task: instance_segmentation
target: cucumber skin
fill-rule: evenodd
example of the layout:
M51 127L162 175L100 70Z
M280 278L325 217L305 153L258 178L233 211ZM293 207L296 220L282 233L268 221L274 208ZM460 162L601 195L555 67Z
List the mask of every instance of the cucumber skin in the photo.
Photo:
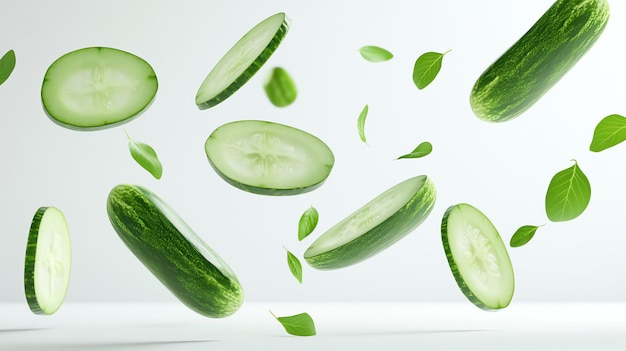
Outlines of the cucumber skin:
M610 9L607 0L557 0L523 36L497 60L483 72L474 85L470 97L470 105L475 115L483 120L493 122L503 122L519 116L534 104L566 74L593 45L600 36L608 22Z
M305 187L295 188L289 189L267 188L253 186L238 182L232 179L225 175L209 160L209 163L216 173L225 181L229 184L241 190L251 193L260 195L279 196L288 196L297 195L305 193L310 192L320 187L325 183L325 179L318 183ZM332 165L328 165L329 173L332 168Z
M449 216L454 209L460 205L468 205L466 204L457 204L459 205L450 206L445 212L443 216L441 227L442 241L447 260L455 280L460 289L467 299L480 309L487 311L495 311L499 309L507 307L510 303L510 300L497 308L490 307L481 301L472 291L467 285L459 271L455 260L454 259L447 237L447 225Z
M237 311L243 302L243 290L235 275L229 271L222 271L204 257L176 228L149 198L157 196L141 186L121 184L112 189L107 199L107 212L112 226L126 245L149 270L185 305L201 315L214 318L226 317ZM228 267L222 260L219 265Z
M436 201L436 189L430 178L426 178L424 185L416 193L407 204L377 226L352 241L334 249L318 255L308 257L305 251L304 258L311 267L321 270L329 270L341 268L356 264L381 252L415 230L429 215Z
M252 78L272 55L273 53L278 47L288 32L290 25L290 20L285 14L285 16L281 25L274 36L266 47L250 66L225 89L213 98L201 103L196 104L201 111L217 105L232 95L244 85L248 80Z
M29 308L34 314L45 315L49 315L54 313L57 311L44 311L39 304L36 295L34 274L36 273L34 268L37 249L38 235L40 224L46 211L51 207L40 207L36 212L32 220L29 232L28 240L25 257L24 285L25 289L25 295Z

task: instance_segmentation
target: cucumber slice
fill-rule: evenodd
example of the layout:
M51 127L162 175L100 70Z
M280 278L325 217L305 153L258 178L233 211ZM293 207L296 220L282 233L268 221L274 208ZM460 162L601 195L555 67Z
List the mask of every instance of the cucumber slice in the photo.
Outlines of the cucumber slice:
M473 206L466 204L459 204L448 208L443 217L441 229L443 245L451 271L459 287L466 297L479 308L486 310L494 310L503 308L509 305L514 293L514 274L511 262L505 244L495 227L485 215Z
M304 254L304 258L311 267L319 269L335 269L352 265L371 257L382 251L415 230L429 215L435 203L436 193L434 185L430 179L423 175L405 180L384 192L331 228L310 245Z
M321 186L332 170L334 163L334 155L328 146L318 138L304 131L288 126L271 122L256 120L244 120L225 124L217 128L206 140L205 149L209 162L216 172L227 182L236 187L249 192L268 195L292 195L307 192Z
M70 52L56 60L48 69L45 75L41 89L42 102L46 113L56 123L66 128L78 130L94 130L108 128L125 123L136 117L150 105L156 95L158 84L154 70L146 61L130 53L117 49L102 47L89 47Z
M107 214L115 231L130 250L181 302L194 311L206 317L219 318L228 316L236 312L243 302L243 290L233 271L178 215L173 209L154 193L141 186L121 184L112 189L107 199Z
M245 84L263 65L278 47L289 29L289 20L284 13L278 13L260 22L247 33L222 57L200 85L195 100L197 106L202 110L215 106L230 96Z
M54 207L41 207L36 211L30 228L25 256L24 277L25 296L30 309L33 313L51 315L59 309L65 298L69 284L71 265L71 246L68 225L62 212Z

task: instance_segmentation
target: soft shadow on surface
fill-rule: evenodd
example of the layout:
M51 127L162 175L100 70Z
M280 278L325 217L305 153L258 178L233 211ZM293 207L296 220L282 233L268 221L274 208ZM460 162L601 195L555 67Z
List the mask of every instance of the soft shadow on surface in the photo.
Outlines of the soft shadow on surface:
M63 344L59 344L54 346L60 350L106 350L122 348L126 349L129 348L144 348L148 349L159 346L171 346L184 344L201 343L218 342L218 340L185 340L181 341L148 341L109 343L96 343L98 342L90 343Z
M469 330L417 330L395 331L374 331L350 332L324 333L329 336L342 337L362 337L373 336L377 337L390 336L398 336L403 335L407 336L412 335L443 334L472 333L492 332L494 330L473 330L467 329Z
M10 333L25 332L36 331L40 330L44 330L44 328L25 328L23 329L0 329L0 333Z

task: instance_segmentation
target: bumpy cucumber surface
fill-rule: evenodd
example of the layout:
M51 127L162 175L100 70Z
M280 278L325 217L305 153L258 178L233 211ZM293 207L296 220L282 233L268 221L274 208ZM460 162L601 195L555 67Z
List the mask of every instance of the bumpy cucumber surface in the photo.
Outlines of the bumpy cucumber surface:
M475 83L470 96L470 104L476 116L486 121L499 122L510 120L520 115L534 104L564 76L596 42L605 28L609 19L609 6L607 0L557 0L531 28L510 48L497 60L485 70Z
M121 184L112 189L108 197L107 210L111 224L121 239L135 256L182 302L191 309L204 316L217 318L229 316L238 310L243 301L243 290L237 278L229 266L159 197L143 186Z

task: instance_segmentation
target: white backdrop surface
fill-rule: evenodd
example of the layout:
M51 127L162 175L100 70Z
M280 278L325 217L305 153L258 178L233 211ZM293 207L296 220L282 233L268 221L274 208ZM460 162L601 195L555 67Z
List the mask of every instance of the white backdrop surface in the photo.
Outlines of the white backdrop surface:
M0 234L0 302L23 301L23 261L29 225L36 208L52 204L65 212L71 230L74 256L68 301L175 301L173 297L138 261L117 236L108 221L105 207L107 192L119 183L143 184L166 200L236 272L250 301L465 301L448 268L440 237L440 221L446 207L461 202L472 203L490 217L507 242L519 225L547 223L527 246L509 250L516 274L516 301L623 301L626 297L624 216L626 192L626 144L595 154L588 150L595 125L608 114L626 114L624 47L626 3L611 0L612 16L604 33L592 50L547 94L523 116L507 123L491 124L476 119L469 106L469 91L479 74L522 35L551 4L552 0L530 1L285 1L13 1L2 6L0 53L14 48L18 63L11 77L0 88L0 157L2 161L0 211L3 224ZM131 159L122 127L93 132L78 132L62 128L48 120L40 104L41 81L48 66L62 54L87 46L110 46L131 52L151 63L160 82L156 100L142 116L123 126L133 138L155 147L164 166L163 179L155 180ZM216 126L239 119L266 119L303 129L323 139L335 153L336 165L324 186L310 193L286 198L247 194L223 182L208 165L202 144ZM438 201L429 218L413 233L369 261L337 271L316 271L305 265L303 285L299 285L288 271L283 245L300 256L315 237L389 187L419 173L430 176L438 188ZM199 111L194 104L196 89L216 62L247 30L264 18L282 10L292 19L292 26L283 43L260 72L228 100L210 110ZM543 204L548 183L555 173L570 166L575 158L592 183L592 200L584 214L571 222L548 223ZM286 67L300 89L295 104L280 110L269 103L262 89L263 76L274 66ZM430 86L420 92L410 80L414 61L423 52L448 50L440 74ZM297 222L302 211L313 204L321 215L317 230L305 241L297 242ZM396 54L390 62L374 64L361 59L357 49L364 45L380 45ZM432 154L422 159L393 161L426 139L434 145ZM359 140L355 121L364 103L370 106L366 127L369 146Z

